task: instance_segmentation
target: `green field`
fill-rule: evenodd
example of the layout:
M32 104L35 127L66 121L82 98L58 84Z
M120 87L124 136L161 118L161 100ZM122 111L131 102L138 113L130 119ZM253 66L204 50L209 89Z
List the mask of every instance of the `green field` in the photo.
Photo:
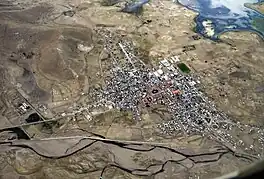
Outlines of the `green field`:
M189 73L191 71L189 67L185 64L183 63L179 63L178 65L177 63L178 69L179 67L181 71L185 73Z

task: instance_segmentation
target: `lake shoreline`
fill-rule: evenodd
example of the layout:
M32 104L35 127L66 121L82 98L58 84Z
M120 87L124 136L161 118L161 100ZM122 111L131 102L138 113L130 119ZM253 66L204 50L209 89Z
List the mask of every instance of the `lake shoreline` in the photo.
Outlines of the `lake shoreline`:
M221 35L225 34L227 32L239 32L248 31L256 34L261 37L262 40L264 40L264 31L261 24L259 27L259 23L255 23L253 18L251 17L263 19L264 15L257 11L253 9L246 6L246 3L244 6L252 11L250 16L249 14L247 19L246 20L244 16L240 17L238 15L237 19L228 17L227 14L229 15L228 13L223 15L218 18L213 16L214 14L209 14L210 12L212 13L212 9L208 7L204 7L199 10L199 7L195 7L190 5L190 4L185 5L181 2L178 0L173 2L176 3L190 10L198 13L198 15L193 19L195 23L195 27L193 28L195 32L200 34L206 38L208 38L214 41L221 39ZM211 28L209 24L206 28L204 25L203 25L205 21L211 21ZM217 10L221 12L224 11L224 8L217 8ZM257 3L253 3L256 4L262 3L264 2L259 2ZM235 21L240 21L242 22L237 22ZM259 28L260 30L256 29ZM238 26L240 25L241 27ZM209 33L208 31L209 28Z

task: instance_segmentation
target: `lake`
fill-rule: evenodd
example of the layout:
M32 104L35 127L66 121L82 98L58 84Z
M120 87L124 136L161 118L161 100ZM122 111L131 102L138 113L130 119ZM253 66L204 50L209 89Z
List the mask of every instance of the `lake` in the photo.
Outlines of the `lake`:
M195 18L196 26L195 30L199 33L206 37L213 39L218 39L219 35L224 32L229 31L252 31L258 33L264 39L264 15L252 9L246 7L244 3L259 3L264 1L264 0L178 0L178 2L189 9L194 10L200 14Z

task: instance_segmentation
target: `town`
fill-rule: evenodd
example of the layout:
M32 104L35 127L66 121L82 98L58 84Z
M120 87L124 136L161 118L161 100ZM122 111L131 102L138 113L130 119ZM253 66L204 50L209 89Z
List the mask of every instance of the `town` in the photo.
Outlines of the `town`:
M177 55L172 56L159 61L156 65L145 64L143 60L136 56L135 49L132 44L127 41L113 41L111 34L106 35L105 47L110 55L111 64L110 71L106 79L105 86L101 89L94 93L94 98L101 102L100 107L105 103L105 107L110 109L115 108L132 112L135 120L140 120L141 113L142 109L149 108L155 105L162 105L170 114L170 119L167 121L160 121L159 127L162 133L172 135L181 133L187 135L199 134L204 136L208 136L213 139L218 141L231 148L241 147L248 149L253 148L253 146L244 146L244 144L239 138L234 135L234 131L245 130L245 127L238 122L234 122L223 112L218 110L214 103L201 91L199 78L192 73L190 68L180 60ZM258 141L262 147L264 143L263 131L260 129L248 126L252 132L255 129L260 136ZM123 57L113 54L118 48Z

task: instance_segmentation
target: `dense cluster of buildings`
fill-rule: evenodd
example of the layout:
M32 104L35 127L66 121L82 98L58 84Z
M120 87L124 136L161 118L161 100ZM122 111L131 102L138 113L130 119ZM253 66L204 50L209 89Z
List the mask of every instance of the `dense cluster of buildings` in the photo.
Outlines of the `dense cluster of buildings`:
M178 56L172 56L166 59L160 60L158 64L150 66L145 64L140 58L136 56L133 45L125 40L114 42L110 36L106 36L106 48L111 55L109 61L111 68L105 82L105 86L100 93L100 101L105 101L110 108L115 108L132 112L135 120L140 120L142 110L146 109L158 104L164 107L170 115L170 119L165 121L160 121L158 127L162 133L171 135L181 133L187 135L195 134L204 135L211 137L234 148L244 145L243 141L233 135L231 131L238 130L242 130L242 126L232 121L222 112L216 109L215 105L208 99L200 89L200 81L190 72L190 68L180 60ZM259 138L259 143L263 142L263 138Z
M209 131L209 128L217 129L221 127L228 129L228 125L224 126L220 123L228 120L227 124L231 124L227 117L216 109L212 103L205 97L198 87L200 82L190 74L188 74L189 70L186 70L187 66L181 62L178 56L173 56L169 58L161 60L155 68L150 68L142 61L134 55L132 44L125 42L120 42L115 46L119 46L121 53L123 53L124 57L123 59L112 56L113 67L110 74L106 80L106 87L104 88L102 97L106 99L106 101L111 101L114 107L123 110L130 110L134 115L135 119L140 119L141 109L150 107L155 104L160 104L166 107L171 115L171 121L164 123L161 120L160 129L165 133L172 133L178 130L185 131L185 133L202 132L203 134L205 130ZM109 52L115 51L117 49L112 49L113 45L107 47ZM184 65L183 69L179 68Z

